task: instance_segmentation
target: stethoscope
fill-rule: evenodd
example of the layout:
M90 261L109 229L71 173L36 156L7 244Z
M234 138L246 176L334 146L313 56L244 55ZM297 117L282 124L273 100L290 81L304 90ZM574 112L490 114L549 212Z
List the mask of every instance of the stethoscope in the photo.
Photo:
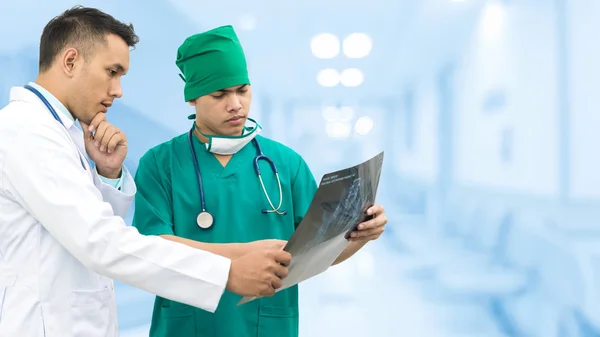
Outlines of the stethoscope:
M253 161L253 165L262 187L264 195L265 195L272 209L262 209L262 214L275 213L281 215L287 215L287 210L280 210L282 203L282 189L278 171L275 164L272 159L267 156L263 153L258 142L255 137L252 141L256 147L257 151L257 155ZM197 224L200 228L207 229L211 227L214 221L213 216L206 210L205 199L201 175L193 141L195 127L192 127L188 135L188 140L194 163L198 187L201 200L201 206L202 210L197 217ZM277 179L279 190L279 205L275 208L268 194L263 181L259 166L259 160L266 160L270 165Z
M56 121L57 120L66 130L66 127L52 106L47 100L39 91L28 84L23 87L27 89L35 94L45 105ZM79 152L79 157L81 164L85 171L87 169L82 158L80 153Z

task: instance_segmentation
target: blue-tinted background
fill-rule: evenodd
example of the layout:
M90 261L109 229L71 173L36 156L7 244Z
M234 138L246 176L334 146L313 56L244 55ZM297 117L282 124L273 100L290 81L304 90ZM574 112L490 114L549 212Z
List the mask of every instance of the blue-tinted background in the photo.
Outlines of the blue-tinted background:
M263 125L265 134L301 152L319 179L326 172L351 166L384 150L386 154L378 201L386 207L389 223L383 236L348 261L301 285L301 336L345 336L479 336L583 337L600 335L600 154L595 148L600 144L599 84L600 70L600 2L596 0L409 0L251 1L131 0L82 1L107 11L122 20L133 22L142 40L132 55L131 70L123 81L125 96L110 110L109 119L128 133L131 146L127 163L133 172L141 155L150 147L188 130L190 108L183 100L183 85L174 62L177 47L189 35L224 24L234 24L246 49L254 92L251 114ZM46 21L77 2L72 1L8 0L0 2L0 104L7 104L9 88L36 78L39 35ZM154 296L118 283L119 318L123 337L146 336Z

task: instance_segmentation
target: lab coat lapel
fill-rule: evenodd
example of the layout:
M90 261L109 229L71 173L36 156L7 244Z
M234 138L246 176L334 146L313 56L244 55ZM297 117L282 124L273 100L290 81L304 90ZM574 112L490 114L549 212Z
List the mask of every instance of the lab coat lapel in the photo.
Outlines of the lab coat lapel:
M89 159L88 159L86 150L85 149L84 136L82 131L77 127L74 122L68 130L71 137L82 157L87 170L90 172L92 171Z
M37 105L47 113L50 118L54 119L45 104L34 93L23 87L12 87L10 94L10 101L21 101ZM73 121L68 118L66 118L63 114L59 112L60 108L50 103L53 107L64 126L68 130L74 125Z

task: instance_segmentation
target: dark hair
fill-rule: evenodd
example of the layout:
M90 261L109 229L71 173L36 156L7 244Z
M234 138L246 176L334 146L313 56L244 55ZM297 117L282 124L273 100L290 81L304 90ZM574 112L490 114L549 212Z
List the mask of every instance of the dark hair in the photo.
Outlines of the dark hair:
M80 6L76 6L67 10L60 15L54 18L45 26L40 40L39 61L40 72L49 69L56 56L60 54L68 45L73 44L85 57L92 52L94 44L98 42L102 42L106 43L106 35L111 34L115 34L124 40L128 46L133 48L139 41L139 37L135 33L133 25L120 22L110 15L95 8L91 8Z

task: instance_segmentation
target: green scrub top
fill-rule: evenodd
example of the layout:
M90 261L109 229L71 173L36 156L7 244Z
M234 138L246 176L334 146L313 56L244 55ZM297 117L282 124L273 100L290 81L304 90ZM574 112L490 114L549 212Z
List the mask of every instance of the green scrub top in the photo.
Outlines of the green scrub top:
M266 239L289 239L307 211L316 192L317 184L309 168L300 155L282 144L260 136L256 137L265 155L269 156L276 164L280 177L283 195L282 210L287 210L287 215L263 214L261 209L271 209L254 169L253 161L258 152L252 141L232 157L225 167L213 156L197 138L193 137L195 150L199 163L205 195L206 208L214 217L213 227L202 230L196 223L196 218L201 209L201 203L193 161L186 133L151 149L141 158L135 178L138 190L135 200L134 226L144 235L160 235L167 234L208 243L224 243L247 242ZM299 336L298 287L294 286L267 297L238 306L238 302L242 297L225 290L216 312L212 313L180 303L157 297L154 304L150 333L150 337L208 337L227 336L244 337ZM261 160L259 165L264 184L275 207L279 204L279 190L276 178L267 161Z

